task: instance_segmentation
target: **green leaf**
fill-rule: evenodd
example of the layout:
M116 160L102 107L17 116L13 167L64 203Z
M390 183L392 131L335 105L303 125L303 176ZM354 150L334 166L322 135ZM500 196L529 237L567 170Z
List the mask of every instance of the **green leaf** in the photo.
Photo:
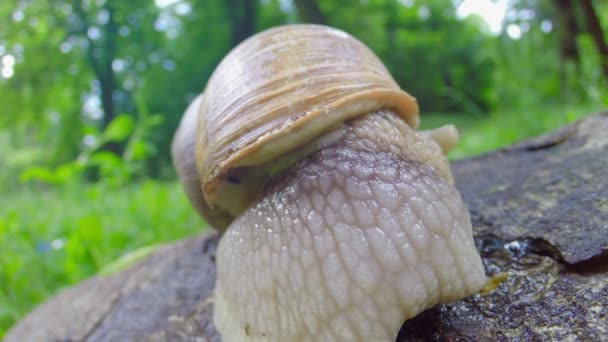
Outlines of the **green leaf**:
M161 114L155 114L146 118L145 123L146 127L150 128L161 125L164 121L165 119L163 115Z
M136 140L138 141L135 141L130 145L128 150L126 154L130 160L143 160L146 158L147 154L147 148L146 143L140 140Z
M55 176L58 182L62 183L66 183L73 180L80 179L80 174L83 170L83 166L76 162L67 163L59 166L55 171Z
M48 168L42 167L35 166L25 169L20 175L20 182L27 182L33 180L51 184L55 182L56 178L54 172Z
M103 173L115 171L124 168L123 162L121 158L115 154L111 152L107 151L101 151L93 154L90 160L92 164L100 167Z
M130 135L133 131L134 125L134 121L132 117L126 114L122 114L117 116L111 121L103 132L103 136L105 140L115 142L120 142L126 140Z

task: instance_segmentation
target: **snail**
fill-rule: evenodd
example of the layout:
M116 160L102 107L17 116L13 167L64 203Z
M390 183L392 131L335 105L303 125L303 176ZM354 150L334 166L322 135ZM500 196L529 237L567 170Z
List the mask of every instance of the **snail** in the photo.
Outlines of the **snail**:
M457 133L452 125L427 132L416 131L419 121L416 99L401 89L374 53L362 43L343 31L319 25L286 25L257 33L233 49L218 65L202 93L188 106L171 146L174 163L189 200L209 224L222 232L216 256L218 271L214 299L214 322L224 341L394 341L402 322L435 305L454 301L479 292L486 281L481 259L474 245L469 214L456 190L445 154L457 141Z

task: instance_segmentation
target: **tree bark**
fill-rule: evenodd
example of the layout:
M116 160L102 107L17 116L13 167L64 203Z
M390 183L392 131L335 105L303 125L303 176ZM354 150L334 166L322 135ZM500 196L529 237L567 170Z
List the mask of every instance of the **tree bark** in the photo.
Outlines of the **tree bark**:
M256 6L255 8L256 1L246 0L227 0L228 7L227 10L232 30L231 45L235 46L247 38L255 33L255 18Z
M73 0L73 9L79 18L81 25L79 34L88 41L86 52L87 61L100 85L100 96L103 115L101 126L102 130L112 121L116 114L114 98L114 93L116 89L115 76L112 64L116 56L116 39L118 32L117 25L115 19L115 10L107 1L103 8L108 12L108 21L105 26L103 37L99 37L104 44L100 44L98 40L91 39L88 34L88 31L91 26L90 21L84 9L83 9L81 0ZM121 150L120 144L112 142L105 145L103 148L116 154L120 154Z
M559 46L560 66L560 81L563 94L567 80L566 77L566 64L571 61L577 69L580 64L580 58L576 38L578 31L578 27L573 4L571 0L552 0L557 13L558 21Z
M403 323L397 341L523 340L546 341L586 340L595 341L605 340L608 323L608 209L608 135L608 113L593 116L544 136L481 156L452 163L452 170L457 185L470 211L476 245L481 254L488 277L502 272L508 276L492 293L474 295L457 302L436 306ZM217 234L208 232L191 238L165 245L133 265L110 275L94 277L57 295L38 307L12 328L5 337L5 342L49 340L68 341L220 341L212 320L213 307L212 296L216 274L215 253L219 239Z
M604 77L608 82L608 46L605 39L600 22L594 8L591 0L581 0L580 3L585 19L587 30L591 36L596 46L600 59L601 66Z
M307 23L312 23L324 25L327 25L327 20L321 11L316 1L314 0L294 0L295 4L298 11L298 14L301 21Z
M395 48L396 42L396 36L398 28L400 22L398 16L399 5L396 0L390 0L386 2L386 11L387 15L386 28L388 47L388 51L399 51Z
M104 112L103 127L105 127L112 121L116 114L115 111L114 95L115 87L115 77L112 65L116 55L116 49L117 25L115 21L115 11L108 2L103 8L108 12L108 21L105 26L103 53L104 57L102 60L101 74L97 75L100 83L102 103L102 107Z

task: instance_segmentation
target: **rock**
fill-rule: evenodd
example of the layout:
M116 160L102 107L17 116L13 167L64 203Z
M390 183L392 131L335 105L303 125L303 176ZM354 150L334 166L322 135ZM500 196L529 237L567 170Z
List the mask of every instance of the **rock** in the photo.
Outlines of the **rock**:
M506 241L527 241L531 248L539 248L556 260L574 264L599 256L608 247L608 116L603 115L592 117L544 136L483 156L453 163L452 170L460 190L470 210L477 237L494 236Z
M456 182L470 210L477 244L488 276L504 272L509 276L490 294L472 296L456 303L439 305L404 323L397 341L462 340L561 340L606 340L608 336L608 135L608 114L598 114L547 135L478 157L455 162L452 167ZM108 276L97 276L62 292L37 308L12 328L5 337L5 342L50 340L57 341L220 341L212 322L212 292L216 274L214 258L218 235L209 231L195 237L164 246L145 259L125 270Z

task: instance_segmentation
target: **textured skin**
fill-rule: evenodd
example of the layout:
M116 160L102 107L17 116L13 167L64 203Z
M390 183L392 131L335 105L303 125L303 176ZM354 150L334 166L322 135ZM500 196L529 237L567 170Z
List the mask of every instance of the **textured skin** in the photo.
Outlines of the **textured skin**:
M436 143L416 133L392 113L378 112L358 119L341 128L345 131L342 140L300 162L285 176L273 184L261 201L249 209L228 228L218 247L218 277L216 290L214 320L225 341L258 340L294 341L394 341L403 321L436 304L453 301L477 292L486 280L482 264L473 242L469 216L456 189L452 186L447 163Z

